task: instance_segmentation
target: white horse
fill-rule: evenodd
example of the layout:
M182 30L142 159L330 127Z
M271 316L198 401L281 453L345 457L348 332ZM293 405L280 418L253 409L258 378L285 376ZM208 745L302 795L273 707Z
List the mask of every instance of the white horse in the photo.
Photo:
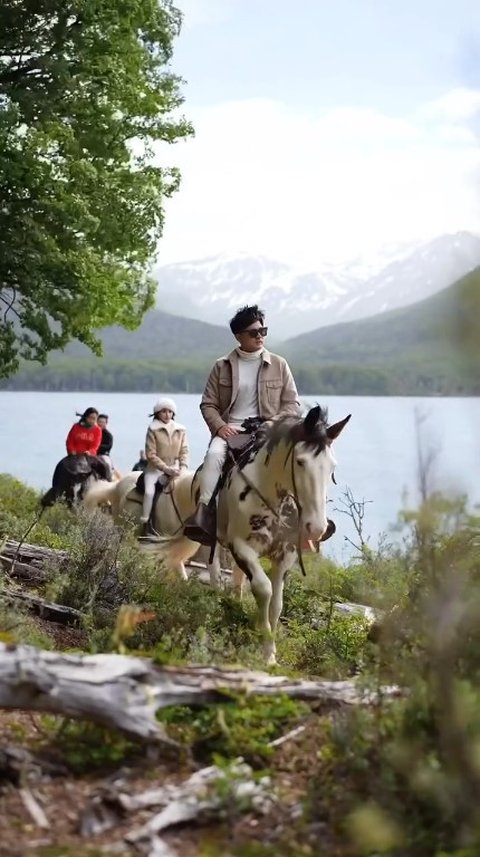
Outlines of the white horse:
M180 475L169 483L160 494L154 508L154 516L153 523L157 536L140 540L142 547L146 552L158 554L168 567L178 573L181 579L188 580L185 564L198 550L199 544L182 536L183 525L187 517L193 513L196 504L193 485L194 472L190 471L182 471ZM143 497L135 490L141 471L133 471L116 482L101 481L93 484L84 495L84 507L90 511L106 503L110 503L113 518L116 523L127 517L139 524L142 511ZM212 565L210 572L211 582L216 587L219 582L219 564L217 560Z
M276 422L262 435L252 449L246 451L232 468L218 494L217 540L229 549L236 563L233 580L234 589L241 592L239 569L249 578L258 609L258 626L263 635L265 656L268 664L276 663L275 633L283 603L284 578L294 563L303 543L323 541L333 533L335 527L327 518L327 491L336 464L331 447L351 416L329 427L327 421L327 412L316 406L303 418L290 417ZM171 495L167 492L161 494L156 507L154 524L161 539L150 548L162 551L167 565L178 569L183 579L187 577L183 564L196 552L199 545L182 535L182 524L195 508L199 491L192 473L184 473L175 481ZM117 483L97 483L85 495L87 509L109 500L115 520L125 511L139 518L141 509L141 498L133 492L139 473L132 473ZM271 570L268 576L259 559L263 557L271 560Z
M275 632L283 604L283 590L286 573L293 565L305 542L319 542L329 538L335 530L334 524L327 519L327 491L336 463L331 446L349 420L351 415L329 427L327 421L327 412L316 406L309 411L305 418L285 418L274 423L254 450L244 456L231 471L223 488L219 493L217 531L218 540L230 550L237 564L249 578L258 609L258 627L263 633L265 658L270 665L276 662ZM259 561L262 556L271 560L271 572L267 574ZM292 504L296 509L292 519Z

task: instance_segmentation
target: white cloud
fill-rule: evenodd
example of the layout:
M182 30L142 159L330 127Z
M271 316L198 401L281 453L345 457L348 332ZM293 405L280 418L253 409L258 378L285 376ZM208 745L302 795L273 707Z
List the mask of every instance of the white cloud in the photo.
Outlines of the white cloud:
M388 116L372 109L340 107L319 115L293 110L279 102L260 98L228 103L188 111L196 129L196 138L167 150L168 162L179 164L183 175L181 191L167 205L166 229L161 246L161 261L178 261L224 252L244 251L307 265L348 259L359 254L376 252L384 243L427 239L439 233L463 228L480 230L480 147L469 123L475 112L473 105L480 104L480 91L462 91L463 95L451 93L407 117Z
M460 122L461 123L474 119L478 114L480 110L480 91L467 88L455 88L447 93L424 106L423 112L427 117L454 123Z

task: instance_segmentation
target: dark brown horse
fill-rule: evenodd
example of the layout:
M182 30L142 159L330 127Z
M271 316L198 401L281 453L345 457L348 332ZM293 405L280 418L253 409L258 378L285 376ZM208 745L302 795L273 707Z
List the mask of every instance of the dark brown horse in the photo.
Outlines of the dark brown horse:
M67 505L71 507L82 500L86 490L94 481L108 479L108 471L106 465L99 457L86 454L68 455L59 461L55 468L52 479L52 486L41 499L41 505L45 508L52 505L62 498L66 500Z

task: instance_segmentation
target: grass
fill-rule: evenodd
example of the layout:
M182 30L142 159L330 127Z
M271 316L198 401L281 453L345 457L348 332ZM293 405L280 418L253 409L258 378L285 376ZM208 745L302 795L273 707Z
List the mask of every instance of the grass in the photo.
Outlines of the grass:
M181 706L164 710L158 715L167 732L196 763L229 762L241 754L257 769L279 765L270 742L302 723L306 737L282 756L287 769L303 770L301 812L295 823L287 824L275 854L388 855L392 857L472 857L480 852L480 520L468 512L465 497L451 501L434 494L418 509L403 510L399 523L406 535L400 548L383 547L380 551L362 550L343 568L317 556L308 556L306 581L294 572L288 578L277 644L282 673L342 680L362 672L362 681L372 688L396 681L405 691L395 702L380 698L376 705L337 711L320 706L306 706L280 696L257 698L241 695L227 703L196 708ZM47 513L32 538L68 550L69 561L52 567L48 595L83 611L89 651L123 651L151 657L159 663L241 664L251 668L263 667L260 642L254 627L255 604L249 594L241 604L226 593L215 593L194 579L185 584L166 579L140 552L130 531L117 532L107 517L78 515L58 506ZM47 737L56 743L73 772L102 771L135 760L141 750L122 737L90 725L53 718L42 723ZM0 476L0 538L19 538L35 512L38 496L20 484ZM28 616L11 608L0 593L0 639L50 643L38 638ZM336 601L361 601L386 612L373 634L362 618L336 613ZM246 857L274 853L269 845L241 843L231 852ZM12 490L23 502L12 501Z

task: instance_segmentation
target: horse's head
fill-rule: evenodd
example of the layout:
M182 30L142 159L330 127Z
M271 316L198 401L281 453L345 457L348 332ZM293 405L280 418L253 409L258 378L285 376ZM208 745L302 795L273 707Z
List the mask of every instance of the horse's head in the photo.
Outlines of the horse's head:
M327 493L330 482L333 478L336 463L332 450L332 445L350 419L351 414L341 421L329 426L327 422L327 412L316 406L311 409L303 420L299 420L290 430L290 443L292 492L298 507L302 540L319 541L330 537L335 530L335 524L327 519Z

